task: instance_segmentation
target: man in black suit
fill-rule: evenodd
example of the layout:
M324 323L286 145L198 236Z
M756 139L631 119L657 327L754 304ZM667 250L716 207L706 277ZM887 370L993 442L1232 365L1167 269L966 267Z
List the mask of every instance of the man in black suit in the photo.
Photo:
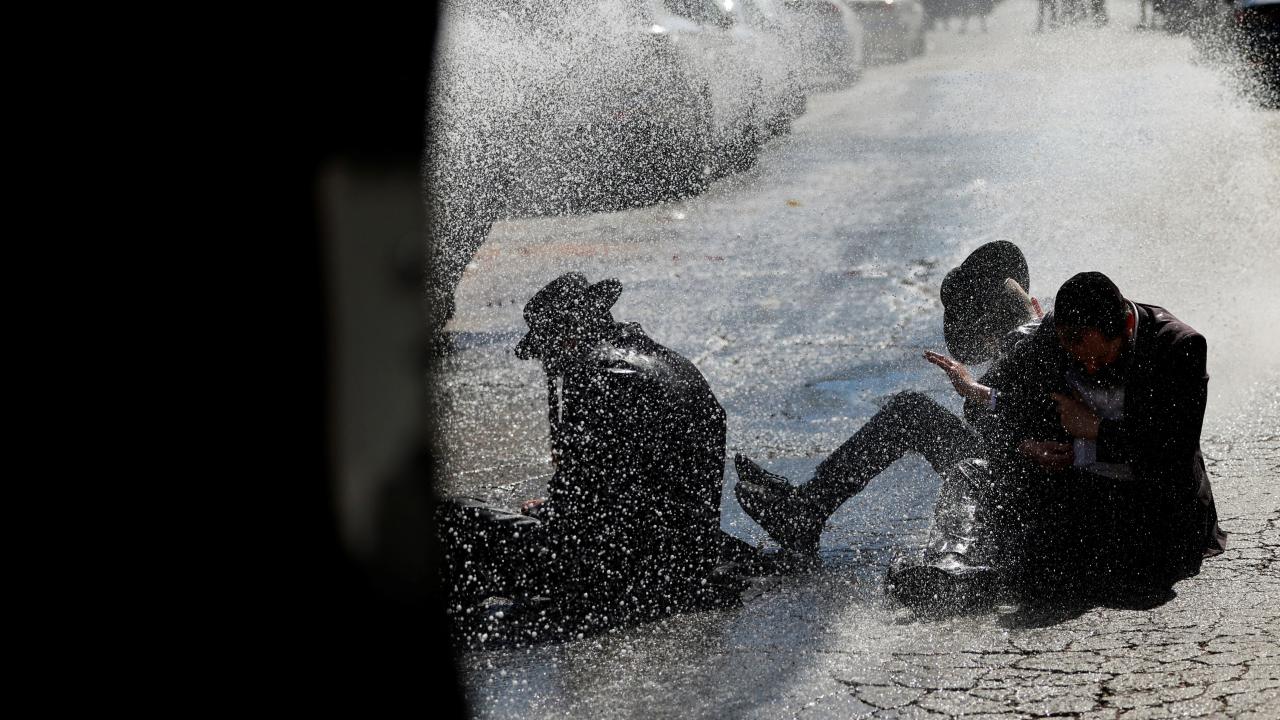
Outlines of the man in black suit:
M690 361L649 338L638 324L615 322L611 310L623 288L615 278L591 284L579 273L566 273L545 286L524 307L529 331L514 350L518 358L540 360L546 373L550 435L555 473L549 482L547 498L525 502L519 515L467 498L448 498L442 505L440 528L446 560L446 587L455 613L475 612L487 597L505 597L535 618L552 608L559 619L573 617L589 626L655 617L675 610L731 601L736 587L712 577L727 541L719 520L724 464L725 414L705 379Z
M743 510L784 548L806 555L815 555L827 519L885 469L911 451L921 454L941 475L963 459L983 456L983 435L989 422L988 396L968 388L978 386L966 365L996 360L1032 332L1041 313L1038 301L1026 294L1030 284L1028 265L1019 247L1008 241L993 241L980 246L944 278L939 292L944 309L943 331L946 344L954 359L928 351L924 357L947 372L958 392L966 399L963 420L928 396L914 391L897 392L876 414L817 467L810 481L795 486L786 478L766 470L744 455L734 456L738 479L734 492Z
M1198 573L1202 558L1223 552L1225 545L1199 443L1207 395L1206 338L1163 308L1131 301L1101 272L1085 272L1070 278L1058 292L1054 309L1029 339L1016 347L987 382L993 390L996 428L991 435L992 475L1004 501L995 503L989 524L1003 532L1013 560L1012 578L1023 591L1038 594L1050 588L1111 591L1117 589L1165 590L1177 580Z

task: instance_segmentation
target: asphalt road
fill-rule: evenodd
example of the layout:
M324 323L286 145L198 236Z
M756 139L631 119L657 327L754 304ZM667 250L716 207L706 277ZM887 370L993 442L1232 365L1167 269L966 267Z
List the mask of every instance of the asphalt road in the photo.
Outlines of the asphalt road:
M524 327L520 306L546 281L567 270L621 278L625 291L614 312L695 361L729 413L729 445L798 480L874 412L877 400L898 389L921 389L958 408L942 376L919 357L924 349L943 349L937 287L946 271L982 242L1007 238L1023 247L1031 267L1031 293L1047 299L1070 274L1091 268L1106 271L1131 298L1165 306L1208 336L1212 381L1204 441L1231 550L1176 587L1178 597L1150 611L1096 608L1039 628L1005 628L992 615L903 624L882 596L881 581L891 550L920 538L938 482L922 459L904 458L834 516L823 541L822 570L758 584L741 609L691 614L593 639L526 649L469 653L464 667L475 713L482 717L905 717L968 714L1002 717L1081 713L1087 717L1280 716L1280 582L1277 578L1280 454L1280 341L1271 324L1280 283L1280 112L1258 109L1238 95L1229 74L1201 57L1188 39L1135 30L1138 3L1111 4L1112 24L1034 35L1034 2L1011 0L996 8L989 34L931 32L929 54L903 64L875 67L852 88L814 96L790 135L767 146L757 167L686 201L620 213L499 222L462 281L452 324L459 350L449 361L439 392L448 489L509 506L539 494L550 471L541 369L510 354ZM726 474L724 527L753 543L766 538L731 499L732 468Z

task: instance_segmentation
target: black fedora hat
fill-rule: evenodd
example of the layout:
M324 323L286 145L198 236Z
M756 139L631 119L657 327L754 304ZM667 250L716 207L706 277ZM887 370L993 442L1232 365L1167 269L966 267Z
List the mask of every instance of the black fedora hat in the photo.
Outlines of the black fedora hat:
M583 320L607 317L610 309L617 302L622 290L621 281L611 278L592 284L581 273L571 272L559 276L541 289L526 303L523 313L529 330L514 349L518 359L540 358L548 342L561 334L565 328L580 325Z
M1027 293L1030 287L1029 270L1023 253L1013 242L993 241L978 247L960 265L949 272L941 283L940 296L944 309L943 331L950 355L964 363L979 363L990 359L994 353L995 344L1002 336L1028 320L1031 315ZM1011 279L1017 284L1016 288L1005 282Z

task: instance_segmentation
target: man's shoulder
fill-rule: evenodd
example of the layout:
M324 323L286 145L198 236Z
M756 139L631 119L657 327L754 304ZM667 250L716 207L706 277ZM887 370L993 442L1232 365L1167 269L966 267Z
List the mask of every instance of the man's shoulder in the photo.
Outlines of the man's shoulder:
M1053 312L1049 312L1041 319L1027 323L1011 332L1004 340L1011 360L1023 362L1045 362L1055 360L1061 353L1058 341Z
M999 342L999 351L997 357L1002 357L1010 354L1021 344L1035 335L1042 323L1042 319L1034 319L1015 328L1004 335Z
M1178 318L1165 307L1135 302L1139 315L1138 335L1150 338L1157 347L1173 347L1203 344L1205 339L1195 328Z
M1139 363L1144 364L1150 369L1167 368L1170 373L1181 374L1184 370L1198 374L1203 373L1207 358L1207 343L1204 336L1163 307L1139 303L1135 303L1138 309L1139 317L1136 352Z
M708 398L715 399L708 381L691 361L679 353L653 340L635 322L621 325L619 335L596 348L594 359L600 376L626 383L629 388L642 388L671 397L682 397L693 403L701 403Z
M597 370L607 374L623 376L651 376L659 375L672 364L684 361L682 357L648 337L637 323L627 323L620 326L617 337L600 343L590 357Z
M604 343L597 347L591 358L592 363L597 371L607 375L628 376L634 376L651 374L654 369L659 366L660 360L653 354L636 348L616 345L611 343Z

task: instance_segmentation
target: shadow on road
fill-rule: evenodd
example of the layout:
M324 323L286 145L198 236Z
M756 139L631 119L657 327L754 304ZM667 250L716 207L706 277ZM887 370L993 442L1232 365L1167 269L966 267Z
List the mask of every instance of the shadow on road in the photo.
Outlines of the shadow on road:
M1049 601L1020 608L1012 612L997 613L997 624L1008 629L1027 629L1052 627L1077 618L1096 608L1141 611L1153 610L1173 600L1178 594L1170 588L1162 592L1148 593L1127 593L1108 598L1086 599L1071 601Z

